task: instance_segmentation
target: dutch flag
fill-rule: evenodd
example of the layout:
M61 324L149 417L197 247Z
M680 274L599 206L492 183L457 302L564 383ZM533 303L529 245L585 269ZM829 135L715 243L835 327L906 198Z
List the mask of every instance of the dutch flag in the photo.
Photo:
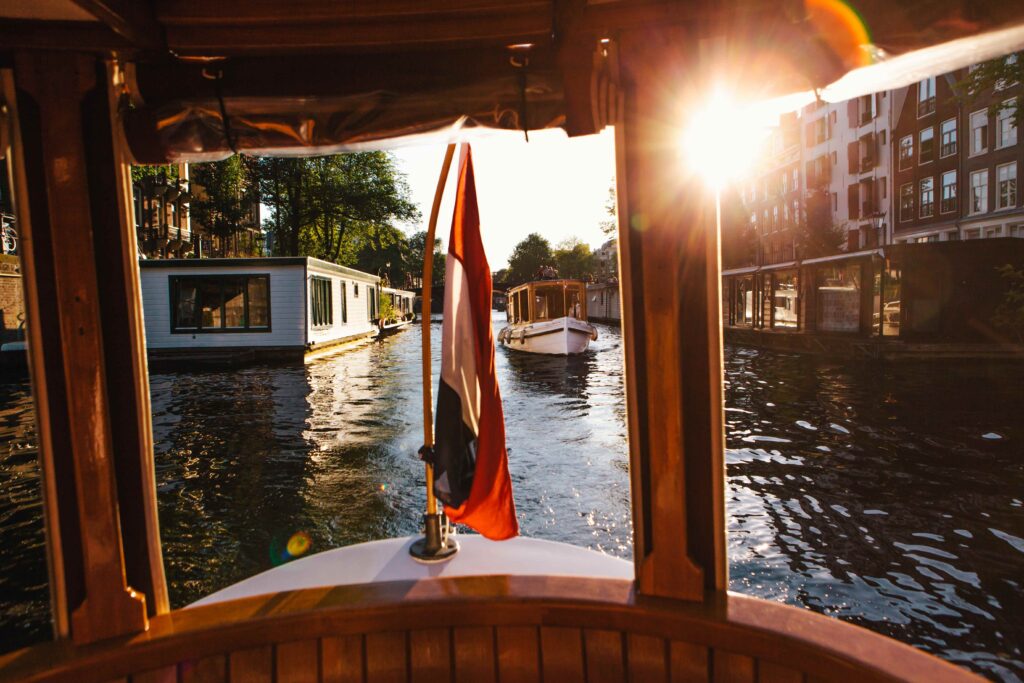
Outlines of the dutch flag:
M445 505L445 512L451 520L467 525L494 541L519 535L506 452L503 410L495 369L495 349L491 322L492 280L480 235L480 225L471 153L468 145L462 145L455 208L447 255L442 340L441 376L437 399L434 454L435 494Z

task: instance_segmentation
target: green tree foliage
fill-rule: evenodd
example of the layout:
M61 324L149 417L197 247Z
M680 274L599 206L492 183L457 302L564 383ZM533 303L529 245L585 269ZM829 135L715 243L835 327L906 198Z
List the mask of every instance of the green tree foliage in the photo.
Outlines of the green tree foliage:
M1003 57L987 61L973 67L966 76L955 84L954 88L957 98L967 106L971 106L979 99L1013 84L1024 82L1024 52L1016 52ZM1021 107L1020 98L1008 98L996 97L988 109L991 114L996 114L1005 109L1010 111L1019 130L1024 128L1024 111Z
M594 275L596 268L596 260L589 246L576 237L572 237L559 244L553 253L554 261L560 277L578 279L591 279Z
M1007 288L1003 299L996 309L993 319L994 325L1000 330L1006 333L1018 343L1024 343L1024 268L1019 269L1007 263L997 269L1006 284Z
M133 183L138 183L148 178L152 178L168 180L177 180L179 176L177 165L172 164L168 165L133 165L131 169L132 179Z
M614 181L609 187L605 205L605 210L610 219L600 222L600 228L605 235L612 236L617 232L617 199Z
M543 266L549 266L554 264L554 257L549 241L537 233L532 233L515 246L509 260L510 285L517 285L535 279L538 271Z
M407 238L410 252L410 265L415 277L422 277L423 263L427 235L426 231L420 231ZM446 255L443 240L435 236L432 278L432 285L437 286L444 284L446 264Z
M206 228L212 234L222 238L226 238L250 228L257 227L253 223L252 207L255 197L246 169L239 157L234 156L222 161L192 165L190 169L190 175L192 196L189 208L192 220Z
M840 252L845 236L845 232L842 226L838 225L833 221L831 209L831 199L828 193L820 190L813 190L806 196L806 216L797 231L797 243L800 258L812 258L832 255Z
M749 216L736 188L731 188L723 192L720 202L721 210L721 225L720 230L721 252L723 266L727 268L740 267L753 264L756 258L756 248L757 236L750 222Z
M404 285L409 266L406 246L396 244L405 237L392 223L399 221L413 221L419 218L418 208L409 200L409 190L404 177L398 170L393 156L382 151L294 159L254 159L249 166L261 199L271 210L268 226L274 235L274 252L278 255L307 255L357 267L369 263L394 270L395 284ZM377 260L367 255L377 247L388 253Z

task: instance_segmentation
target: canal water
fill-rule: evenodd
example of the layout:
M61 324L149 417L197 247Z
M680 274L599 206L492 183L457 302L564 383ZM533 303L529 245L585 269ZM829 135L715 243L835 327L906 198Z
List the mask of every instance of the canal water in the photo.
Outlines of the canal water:
M808 608L886 633L1001 681L1024 679L1024 370L989 365L840 363L727 346L726 373L729 555L732 590ZM379 538L416 533L424 500L422 465L414 456L422 441L418 329L411 329L304 367L261 367L221 372L154 374L151 379L160 522L172 602L176 607L284 561L288 538L303 531L313 540L311 552ZM621 341L618 329L599 325L600 337L587 354L575 358L542 357L497 350L497 367L505 407L510 465L523 534L566 542L627 558L632 554ZM47 637L47 589L31 400L25 382L0 387L0 652ZM435 365L440 326L434 322Z

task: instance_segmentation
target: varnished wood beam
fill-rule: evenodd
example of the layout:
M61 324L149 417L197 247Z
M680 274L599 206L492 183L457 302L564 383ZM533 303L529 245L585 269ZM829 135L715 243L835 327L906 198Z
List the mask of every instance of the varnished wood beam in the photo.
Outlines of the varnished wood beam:
M680 163L681 97L696 65L693 43L686 34L666 29L655 36L643 31L623 34L618 42L623 93L622 118L616 125L617 185L620 265L637 586L642 594L701 601L707 591L724 591L727 586L725 554L722 362L720 339L718 233L714 196Z
M97 231L122 230L121 220L107 221L108 202L116 213L119 198L99 189L115 184L115 177L90 179L95 173L114 173L114 167L97 156L97 145L111 145L108 100L102 63L89 55L38 51L15 55L15 76L20 148L17 152L21 171L16 204L22 241L33 246L25 252L24 288L29 302L28 343L36 400L46 408L39 414L40 428L49 435L49 442L41 441L48 538L51 549L51 578L64 594L55 597L59 630L81 644L144 630L147 626L145 598L126 584L114 449L124 445L122 420L133 417L113 408L108 369L116 373L125 358L109 356L117 339L104 342L104 308L113 333L120 332L109 316L126 315L125 311L112 312L103 295L113 291L100 283L124 271L124 266L97 254ZM108 134L102 134L104 116ZM118 250L129 246L120 240Z
M148 49L157 49L163 45L162 30L156 19L148 0L71 0L75 4L95 17L110 28L114 32L138 47Z
M124 51L134 47L131 43L102 23L82 21L45 21L4 19L0 23L0 43L6 50L33 49L86 52L90 51L97 52Z

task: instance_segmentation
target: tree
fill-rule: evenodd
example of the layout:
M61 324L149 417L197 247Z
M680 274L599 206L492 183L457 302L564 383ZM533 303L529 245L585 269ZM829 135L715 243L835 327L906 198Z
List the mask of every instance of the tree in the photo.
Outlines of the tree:
M1008 334L1018 343L1024 342L1024 268L1018 269L1007 263L997 269L1005 283L1007 288L1002 300L996 308L993 318L993 322L996 328Z
M1024 52L1018 52L981 63L971 68L966 76L954 85L955 96L967 106L973 105L977 100L997 90L1001 90L1010 85L1024 82ZM995 115L1004 110L1008 110L1018 130L1024 129L1024 108L1021 108L1019 97L1010 98L996 97L989 107L989 113Z
M537 233L532 233L515 246L509 260L510 285L517 285L535 279L538 270L543 266L553 265L553 255L550 244L547 239Z
M613 236L617 231L617 198L614 181L609 187L605 205L605 210L610 219L600 222L600 228L605 235Z
M412 234L408 239L410 254L410 264L417 278L422 276L425 245L427 234L425 230ZM442 238L435 237L434 244L434 251L432 285L437 286L444 284L446 257Z
M192 220L204 227L213 235L221 238L222 244L236 234L255 227L253 220L252 206L256 198L245 167L237 155L222 161L196 164L191 167L190 174L192 197L189 208Z
M580 279L589 279L593 277L595 270L595 258L589 246L574 236L559 244L553 253L554 261L561 277Z
M275 253L281 255L307 255L353 266L359 258L360 250L367 240L395 247L396 233L392 221L418 221L419 211L409 198L409 190L404 177L398 170L392 155L382 152L369 152L294 159L257 159L250 166L263 202L270 207L272 214L270 225L274 233Z
M754 264L756 257L756 247L757 237L743 202L735 188L730 188L721 195L721 221L720 234L722 263L726 268L738 267Z
M828 193L821 190L811 190L806 197L806 217L797 230L797 245L800 251L800 258L812 258L831 255L839 253L845 238L845 231L844 226L835 224L832 216L831 205L831 199Z

